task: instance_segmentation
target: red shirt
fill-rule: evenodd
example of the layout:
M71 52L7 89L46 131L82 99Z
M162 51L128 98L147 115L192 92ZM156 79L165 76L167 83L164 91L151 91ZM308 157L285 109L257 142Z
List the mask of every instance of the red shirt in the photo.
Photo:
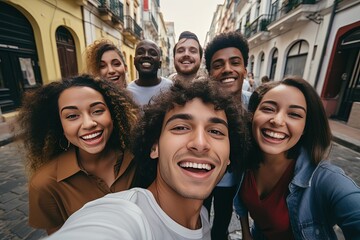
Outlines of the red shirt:
M290 223L288 209L286 203L286 198L289 193L288 186L293 176L295 161L291 161L291 162L282 176L271 191L269 192L267 196L262 199L259 196L257 191L256 182L252 171L247 171L242 184L240 193L242 201L247 208L256 225L266 237L268 240L277 239L294 239Z

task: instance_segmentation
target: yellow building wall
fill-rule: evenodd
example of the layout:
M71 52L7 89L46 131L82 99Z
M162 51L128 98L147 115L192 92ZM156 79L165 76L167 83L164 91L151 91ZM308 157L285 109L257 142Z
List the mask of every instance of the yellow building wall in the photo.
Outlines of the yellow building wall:
M81 7L73 0L8 0L7 2L22 12L32 25L37 48L42 79L44 84L57 80L61 78L61 73L56 42L56 29L60 26L66 27L71 33L75 43L78 68L79 72L83 69L82 54L85 49L85 40Z

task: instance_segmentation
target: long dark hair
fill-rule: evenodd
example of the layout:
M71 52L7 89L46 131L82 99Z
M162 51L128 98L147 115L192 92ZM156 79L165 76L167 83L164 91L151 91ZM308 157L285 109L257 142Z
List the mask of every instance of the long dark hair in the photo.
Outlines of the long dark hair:
M304 148L310 156L312 163L317 164L322 160L323 160L328 152L331 145L332 136L327 117L323 105L319 96L313 87L308 82L301 78L296 76L289 76L280 81L264 83L255 90L251 96L249 102L248 111L253 114L254 114L262 99L267 92L280 85L292 86L300 90L303 94L305 98L307 106L307 113L304 133L296 145L287 151L287 158L291 159L295 159L299 156L301 148ZM251 169L255 169L259 167L260 162L262 161L261 152L255 140L253 139L254 147L249 155L251 158L247 163L247 167ZM251 129L251 123L248 128Z

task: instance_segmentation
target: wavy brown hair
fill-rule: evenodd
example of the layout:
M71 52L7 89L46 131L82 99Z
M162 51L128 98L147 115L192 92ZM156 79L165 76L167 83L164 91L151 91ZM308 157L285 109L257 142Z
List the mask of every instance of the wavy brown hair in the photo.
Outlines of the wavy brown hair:
M101 93L110 111L114 127L113 131L108 141L107 147L118 149L123 151L130 148L130 134L137 120L138 113L138 109L132 99L125 90L119 89L110 82L100 79L95 79L89 75L82 75L71 78L50 83L25 94L22 105L19 111L18 121L21 127L26 153L27 151L27 160L26 164L30 174L34 173L37 169L59 155L63 152L60 141L65 142L67 141L64 136L58 108L58 100L60 95L63 91L72 87L82 86L91 88Z
M126 62L123 55L119 49L115 46L113 42L107 39L101 39L95 41L87 47L85 54L86 54L86 63L89 74L99 77L100 75L100 68L101 58L104 53L112 50L118 53L122 62L122 63L126 68Z

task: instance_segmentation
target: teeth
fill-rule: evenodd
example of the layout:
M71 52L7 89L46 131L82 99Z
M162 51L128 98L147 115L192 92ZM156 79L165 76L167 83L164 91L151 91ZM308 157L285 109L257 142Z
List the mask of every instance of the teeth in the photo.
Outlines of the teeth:
M188 61L184 61L181 63L186 64L190 64L192 62Z
M145 63L142 63L142 66L146 67L150 67L151 65L151 64L147 62L143 62Z
M100 135L101 133L102 132L99 132L91 134L84 136L82 136L83 139L88 140L96 137Z
M179 164L181 165L180 166L185 168L189 168L202 169L211 170L211 165L209 164L194 163L190 162L183 162Z
M284 139L286 135L282 133L278 133L270 131L266 130L268 131L265 131L265 135L266 134L273 138L280 139Z
M234 82L236 80L233 78L228 78L223 80L220 82L225 83Z
M118 76L109 78L111 80L116 80L120 77Z

